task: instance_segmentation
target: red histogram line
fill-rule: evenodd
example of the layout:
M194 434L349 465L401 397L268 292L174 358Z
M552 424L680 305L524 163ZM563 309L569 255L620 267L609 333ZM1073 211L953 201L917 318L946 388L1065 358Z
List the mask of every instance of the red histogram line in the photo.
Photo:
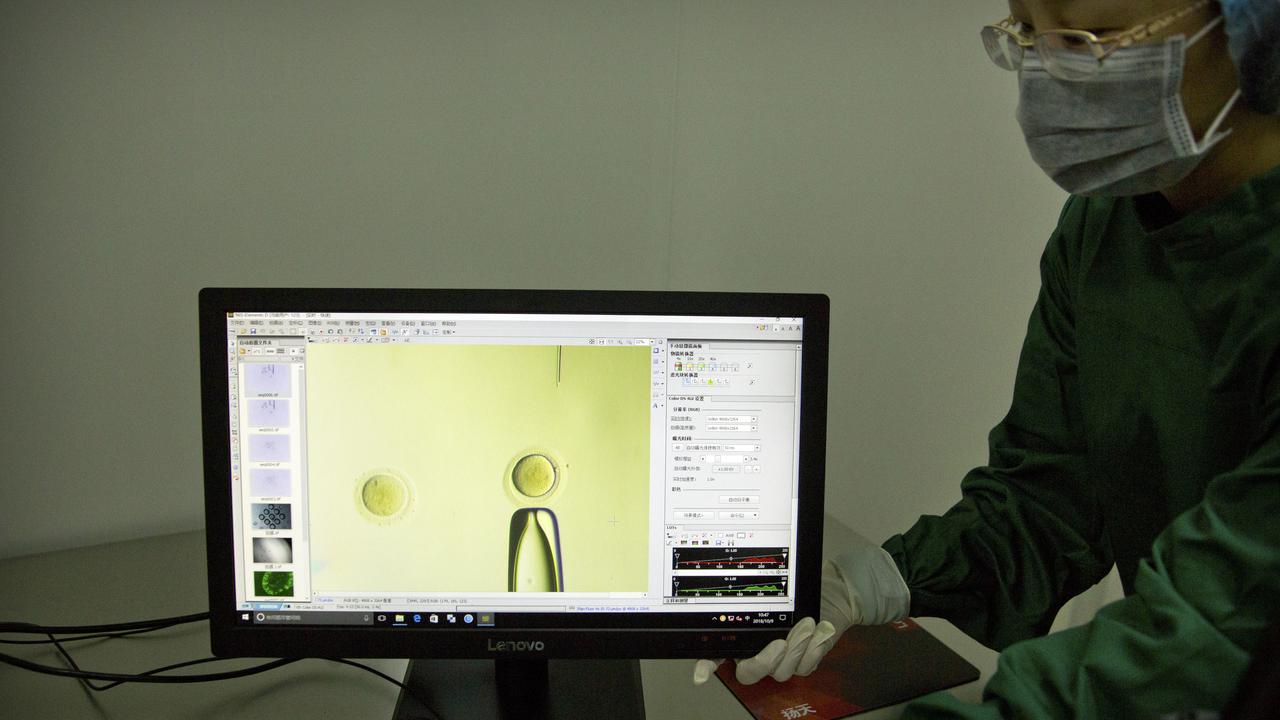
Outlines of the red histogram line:
M692 565L735 563L739 564L752 563L760 564L767 563L779 563L783 561L771 558L785 557L781 554L776 555L756 556L745 558L729 558L710 560L677 560L677 564Z

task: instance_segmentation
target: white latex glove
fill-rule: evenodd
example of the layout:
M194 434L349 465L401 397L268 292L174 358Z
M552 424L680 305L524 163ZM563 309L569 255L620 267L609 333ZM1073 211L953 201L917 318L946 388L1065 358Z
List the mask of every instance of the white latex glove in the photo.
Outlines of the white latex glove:
M851 551L823 564L820 612L822 621L817 623L811 618L804 618L796 624L786 638L773 641L754 657L738 661L735 674L739 682L752 685L767 675L782 683L795 675L806 676L811 673L843 633L849 626L882 624L906 618L910 607L909 591L894 562L887 552L858 535ZM724 660L698 660L695 666L693 680L695 684L705 683Z

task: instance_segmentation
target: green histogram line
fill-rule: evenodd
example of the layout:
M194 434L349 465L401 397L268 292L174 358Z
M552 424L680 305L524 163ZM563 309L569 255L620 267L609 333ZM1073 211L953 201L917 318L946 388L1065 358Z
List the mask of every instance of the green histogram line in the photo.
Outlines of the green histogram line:
M767 585L763 586L757 585L750 585L738 588L731 586L682 589L677 590L677 594L684 593L696 593L716 591L740 591L744 592L757 591L761 592L766 591L779 592L783 591L775 585Z

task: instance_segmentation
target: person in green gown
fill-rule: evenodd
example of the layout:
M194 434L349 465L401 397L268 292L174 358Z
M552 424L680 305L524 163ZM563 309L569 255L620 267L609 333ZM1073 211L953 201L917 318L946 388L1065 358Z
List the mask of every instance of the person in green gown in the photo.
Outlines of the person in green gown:
M1120 3L1101 0L1011 0L1011 16L982 30L983 45L997 67L1016 72L1019 89L1017 116L1033 159L1070 195L1040 261L1041 287L1021 349L1011 409L989 435L989 462L963 477L960 501L940 517L926 516L879 547L863 541L823 567L822 621L802 620L789 636L736 666L742 682L810 673L845 628L917 615L943 617L1002 655L980 705L962 703L947 693L931 695L907 707L907 718L1149 718L1193 710L1218 710L1229 702L1265 631L1280 621L1280 3L1275 0L1151 0ZM1061 605L1102 579L1115 565L1126 593L1082 626L1046 635ZM698 661L694 681L705 681L716 662Z

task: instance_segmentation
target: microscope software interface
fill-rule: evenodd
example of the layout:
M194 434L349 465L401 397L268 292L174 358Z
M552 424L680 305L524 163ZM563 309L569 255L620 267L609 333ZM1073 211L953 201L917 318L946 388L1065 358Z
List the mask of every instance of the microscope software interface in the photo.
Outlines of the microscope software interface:
M802 324L800 319L741 317L277 312L228 314L226 326L238 610L242 622L410 626L490 626L496 618L541 613L694 613L731 625L770 622L793 610L791 555L795 547Z

